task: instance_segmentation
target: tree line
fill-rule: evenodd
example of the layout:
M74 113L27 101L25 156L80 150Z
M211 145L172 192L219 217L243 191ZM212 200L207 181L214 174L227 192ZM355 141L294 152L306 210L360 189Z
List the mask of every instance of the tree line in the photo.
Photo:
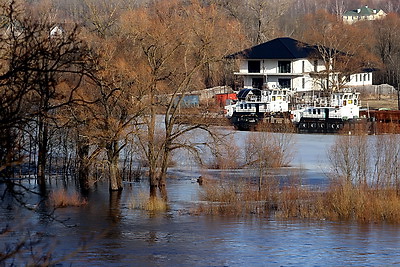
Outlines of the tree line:
M116 0L112 1L1 1L0 37L0 169L2 182L15 184L14 178L26 173L36 175L41 194L46 194L46 185L53 173L74 177L83 191L88 190L97 179L107 176L111 191L121 191L123 177L133 177L135 169L146 166L151 196L155 196L158 190L166 198L166 176L174 151L185 149L199 159L199 147L210 145L205 142L197 144L187 135L198 130L207 132L212 140L219 137L211 130L207 121L197 119L207 116L208 108L201 106L194 111L198 116L190 123L184 123L179 119L184 111L179 107L185 96L198 89L233 83L231 64L227 64L224 56L276 37L289 36L313 44L344 51L348 57L337 56L335 68L346 74L368 67L379 69L379 81L395 85L399 84L400 31L398 26L400 19L396 13L390 13L385 20L345 25L338 14L344 10L345 1L274 1L225 1L221 0L199 1L195 0L151 1Z

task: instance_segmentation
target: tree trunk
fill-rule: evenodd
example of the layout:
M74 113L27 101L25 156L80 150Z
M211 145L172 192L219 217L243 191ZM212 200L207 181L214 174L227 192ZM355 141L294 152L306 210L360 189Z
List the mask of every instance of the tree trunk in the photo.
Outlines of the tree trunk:
M166 183L166 177L168 166L170 155L170 151L168 147L168 142L165 146L163 153L163 159L162 161L160 174L158 178L158 186L162 199L167 202L168 198L167 196Z
M119 150L117 141L112 141L112 142L108 144L106 148L107 150L110 174L110 185L109 190L112 191L122 191L123 187L122 186L122 178L120 174L119 167Z
M157 189L158 185L157 176L157 158L155 150L156 145L155 141L156 119L156 113L154 105L155 101L155 98L153 94L152 97L150 111L150 119L148 127L148 155L149 173L150 198L155 198L157 195Z
M46 121L45 123L44 116L40 115L38 119L38 154L37 175L37 180L40 190L41 194L45 194L46 189L45 172L47 158L48 138L48 125Z
M83 137L78 137L77 145L78 163L78 179L80 187L80 189L83 193L87 193L90 187L89 184L89 146L87 143L86 139L82 138Z
M9 165L14 161L15 157L13 149L15 147L16 139L15 141L15 136L12 131L11 128L7 128L0 131L0 168L4 168L1 172L0 170L1 175L7 179L12 177L13 176L13 172Z

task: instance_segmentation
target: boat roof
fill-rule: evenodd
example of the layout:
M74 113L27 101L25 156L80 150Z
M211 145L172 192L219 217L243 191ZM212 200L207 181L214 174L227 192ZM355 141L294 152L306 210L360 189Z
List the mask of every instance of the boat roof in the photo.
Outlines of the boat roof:
M259 89L251 89L247 88L245 89L240 90L238 94L237 93L237 98L240 100L244 100L251 91L254 95L261 95L261 90Z

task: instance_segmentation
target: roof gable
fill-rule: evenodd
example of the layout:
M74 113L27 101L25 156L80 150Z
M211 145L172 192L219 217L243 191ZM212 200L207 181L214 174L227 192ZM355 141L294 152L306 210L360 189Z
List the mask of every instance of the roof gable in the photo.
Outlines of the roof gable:
M241 57L247 59L291 59L306 58L312 55L317 53L317 49L315 47L299 41L288 37L278 38L272 40L255 46L233 54L229 55L228 58L236 58Z

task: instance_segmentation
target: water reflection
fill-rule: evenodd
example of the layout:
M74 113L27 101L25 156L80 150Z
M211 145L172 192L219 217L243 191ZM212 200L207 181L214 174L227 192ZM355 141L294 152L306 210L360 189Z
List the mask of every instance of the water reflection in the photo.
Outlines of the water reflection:
M170 174L172 178L168 180L169 203L171 208L168 212L151 214L138 209L131 209L129 203L142 192L147 192L147 181L126 183L123 192L108 193L108 184L99 183L88 196L89 205L83 207L60 209L54 215L77 227L69 228L59 224L46 222L46 217L35 216L31 219L32 231L42 231L46 233L47 244L51 244L54 258L73 255L62 261L62 265L69 266L93 265L98 266L289 266L332 266L351 265L362 266L371 265L383 266L400 264L400 256L397 251L400 244L400 227L395 225L343 223L320 221L277 221L261 217L245 218L210 216L195 216L181 211L190 209L198 199L199 185L195 182L198 176L206 173L222 179L239 179L247 174L243 170L221 172L217 170L203 170L187 164L172 168ZM326 164L326 159L322 157L329 143L334 139L330 136L305 136L298 136L297 154L291 171L295 168L304 167L300 175L304 183L312 185L323 185L327 183L323 168ZM17 225L27 215L25 211L19 212L14 208L6 209L7 205L2 205L0 220L1 224ZM15 241L18 233L16 230L11 238L0 236L0 244ZM249 133L239 133L237 138L241 140ZM13 265L25 265L25 260L17 261ZM12 202L11 198L3 197L3 203ZM284 173L276 173L286 178ZM79 249L82 244L88 245Z

